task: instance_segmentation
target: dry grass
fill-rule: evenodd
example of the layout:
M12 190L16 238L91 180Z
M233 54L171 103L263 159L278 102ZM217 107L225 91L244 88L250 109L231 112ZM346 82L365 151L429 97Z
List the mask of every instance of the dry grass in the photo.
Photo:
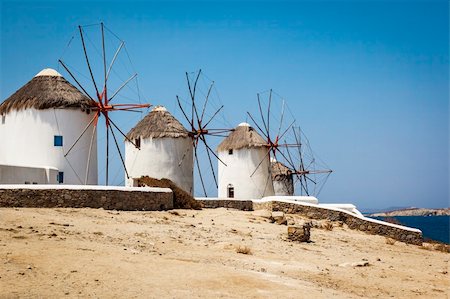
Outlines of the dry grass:
M386 241L386 244L390 245L394 245L396 242L397 241L391 238L386 238L385 243Z
M251 248L250 248L247 246L239 246L237 247L236 248L236 252L242 254L251 255L252 253Z
M330 222L326 222L322 224L322 228L329 231L332 231L334 226L332 225L334 224Z
M429 251L435 250L433 251L438 251L446 253L450 253L450 245L438 242L433 242L429 243L423 243L421 247L419 248L426 250L431 250Z
M448 253L450 253L450 245L445 244L441 243L437 244L434 245L434 250L443 252Z

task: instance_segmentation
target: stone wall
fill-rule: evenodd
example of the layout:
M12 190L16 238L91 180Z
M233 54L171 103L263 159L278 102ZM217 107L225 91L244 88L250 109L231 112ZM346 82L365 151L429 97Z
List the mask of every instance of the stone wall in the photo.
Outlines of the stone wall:
M148 211L153 210L165 210L173 208L173 193L164 189L152 191L134 191L118 190L86 189L36 189L30 188L16 189L4 189L0 188L0 207L55 208L83 208L87 207L92 208L101 208L111 210L144 210Z
M422 233L419 231L396 225L389 224L385 222L374 220L376 219L362 218L349 212L345 211L321 207L313 204L296 203L280 201L281 200L265 201L237 200L226 199L196 199L203 204L203 208L215 208L224 207L250 211L263 209L271 211L281 211L287 214L298 214L313 219L327 219L331 221L340 221L348 225L349 228L383 236L389 237L396 240L410 244L421 245L423 241Z
M421 245L423 241L422 233L420 231L407 229L400 226L384 223L380 221L359 217L348 212L324 208L318 206L294 203L290 203L279 201L271 201L267 202L254 203L254 209L266 209L272 211L281 211L287 214L298 214L313 219L327 219L331 221L341 221L349 226L349 228L367 232L367 233L380 235L392 238L399 241L411 244Z
M253 209L253 202L250 200L243 200L221 199L208 199L196 198L197 201L201 203L203 208L229 208L241 210L246 211L252 211Z

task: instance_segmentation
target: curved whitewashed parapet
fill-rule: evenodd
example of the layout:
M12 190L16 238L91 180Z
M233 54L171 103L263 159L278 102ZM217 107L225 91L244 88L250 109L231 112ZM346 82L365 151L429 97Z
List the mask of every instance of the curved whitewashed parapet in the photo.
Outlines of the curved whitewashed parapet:
M309 203L314 204L318 204L318 200L316 197L312 196L268 196L261 199L261 200L268 201L272 201L282 199L290 201L299 202ZM260 200L256 200L255 200L256 202Z
M351 204L333 203L322 203L324 204L319 204L320 207L330 208L329 207L333 208L337 208L343 210L348 211L357 215L362 216L364 215L359 211L355 205Z

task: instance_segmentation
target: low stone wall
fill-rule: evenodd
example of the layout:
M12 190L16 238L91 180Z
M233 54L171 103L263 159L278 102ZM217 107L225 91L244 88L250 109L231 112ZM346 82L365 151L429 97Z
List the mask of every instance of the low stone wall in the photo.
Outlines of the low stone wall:
M173 194L170 189L162 188L154 188L150 191L127 191L126 188L119 189L107 188L103 189L97 188L69 189L59 188L55 189L29 188L17 188L17 187L12 189L4 188L0 188L0 207L53 208L83 208L87 207L92 208L101 208L111 210L144 210L148 211L155 210L165 210L173 208Z
M201 203L203 208L229 208L241 210L246 211L252 211L253 209L253 204L252 200L243 200L221 199L212 199L196 198L197 201Z
M358 230L373 234L385 236L403 242L417 245L421 245L423 241L423 237L420 231L415 229L411 229L397 225L390 224L380 221L374 219L362 218L345 211L342 211L311 205L278 201L269 201L267 202L255 202L253 208L256 209L266 209L270 211L281 211L287 214L298 214L313 219L327 219L331 221L341 221L349 226L349 228Z

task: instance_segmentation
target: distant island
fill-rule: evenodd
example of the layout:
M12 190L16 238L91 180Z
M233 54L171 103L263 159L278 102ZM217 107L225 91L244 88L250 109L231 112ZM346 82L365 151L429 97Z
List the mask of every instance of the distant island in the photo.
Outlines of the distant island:
M407 208L403 209L384 212L374 213L370 214L370 216L375 217L383 217L404 216L450 216L450 208L438 209L415 208L414 208Z

